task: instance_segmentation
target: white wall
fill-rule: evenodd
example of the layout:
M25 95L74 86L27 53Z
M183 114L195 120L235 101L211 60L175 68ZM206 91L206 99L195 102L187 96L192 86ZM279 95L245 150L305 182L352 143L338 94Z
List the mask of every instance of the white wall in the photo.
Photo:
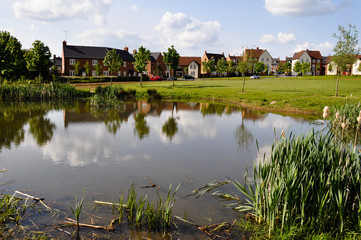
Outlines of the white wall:
M259 59L259 62L263 62L267 67L268 65L268 75L272 70L272 57L266 49L262 54Z
M337 73L337 66L332 60L330 63L326 65L326 75L336 75ZM332 71L327 70L329 69L329 65L332 65Z
M297 75L296 71L295 73L293 69L296 62L298 61L302 64L304 62L308 62L311 66L311 58L308 54L307 52L304 52L300 57L299 59L293 59L292 62L292 75L295 76Z
M361 75L361 71L358 71L358 69L361 64L361 60L360 59L356 59L358 60L354 63L356 64L353 64L352 69L352 75Z
M199 70L199 68L198 64L194 61L193 61L189 64L188 69L188 74L194 77L195 78L199 78L198 74Z

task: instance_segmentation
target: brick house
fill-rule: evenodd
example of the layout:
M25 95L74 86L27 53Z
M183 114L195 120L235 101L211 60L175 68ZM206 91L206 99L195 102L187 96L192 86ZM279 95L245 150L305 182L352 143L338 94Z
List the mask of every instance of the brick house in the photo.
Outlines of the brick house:
M310 63L310 72L309 74L317 76L321 75L323 71L323 58L320 52L321 51L311 51L307 49L308 50L304 50L295 53L292 59L292 75L297 75L297 74L293 69L296 62L299 61L300 63L307 62L305 63ZM317 64L319 67L319 69L317 69Z
M201 60L201 63L206 62L207 62L212 59L215 61L215 65L217 65L217 63L221 58L226 59L224 55L224 53L220 54L214 53L207 53L207 51L206 50ZM202 63L201 66L201 75L207 75L207 71L206 73L203 69ZM217 76L217 72L215 71L211 73L213 77L214 76Z
M179 65L176 71L176 76L177 78L181 78L184 76L186 67L188 70L188 75L190 75L194 77L195 78L199 78L201 73L201 57L183 57L181 56L179 60Z
M255 49L246 49L244 53L244 60L248 60L254 64L255 64L259 62L263 62L265 66L267 66L268 71L268 75L272 70L272 63L273 59L269 52L267 50L261 49L258 47Z
M107 67L103 66L103 61L107 52L113 49L113 48L102 47L86 46L67 45L66 41L63 41L62 60L62 74L66 76L74 76L76 75L74 67L75 62L78 61L80 62L80 75L85 76L87 75L85 70L84 65L88 62L90 66L90 76L97 76L96 70L95 66L99 63L101 67L100 75L109 76L110 74ZM123 65L118 69L116 73L112 73L113 75L122 76L137 76L137 72L135 71L133 65L134 59L128 51L128 46L123 49L125 50L115 49L120 56L123 61Z
M164 63L162 54L159 52L152 52L150 58L150 60L146 68L147 74L150 77L152 77L156 75L161 76L161 77L166 76L166 67ZM133 52L134 54L134 51Z

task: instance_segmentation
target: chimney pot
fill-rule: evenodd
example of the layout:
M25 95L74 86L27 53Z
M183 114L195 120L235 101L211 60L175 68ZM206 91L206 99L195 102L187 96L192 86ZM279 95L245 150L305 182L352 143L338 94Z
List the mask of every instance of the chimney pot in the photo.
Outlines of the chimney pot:
M127 46L125 46L124 49L124 51L128 52L128 50L129 50Z

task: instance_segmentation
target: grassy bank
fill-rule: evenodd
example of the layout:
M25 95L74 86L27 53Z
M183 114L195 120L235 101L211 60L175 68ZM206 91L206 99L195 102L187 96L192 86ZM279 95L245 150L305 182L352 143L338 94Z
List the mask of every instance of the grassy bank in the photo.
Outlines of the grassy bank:
M172 88L172 83L168 81L147 82L141 89L138 83L122 83L124 89L135 89L140 96L149 89L156 89L164 98L173 99L219 100L257 109L275 112L310 114L320 114L325 105L333 105L342 104L345 98L352 94L352 100L361 101L361 77L341 77L339 89L339 97L334 97L336 84L336 79L332 76L322 76L320 77L299 77L271 78L263 77L260 79L252 79L246 78L245 93L241 92L243 82L243 78L197 80L195 81L176 81L176 86ZM89 84L76 87L79 89L90 90L95 89L96 85Z

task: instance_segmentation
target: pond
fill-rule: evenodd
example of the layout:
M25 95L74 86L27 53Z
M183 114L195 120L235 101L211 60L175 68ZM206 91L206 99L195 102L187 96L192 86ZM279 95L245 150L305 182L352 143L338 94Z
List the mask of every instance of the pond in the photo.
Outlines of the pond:
M46 203L70 216L69 204L74 205L75 194L79 198L84 194L85 204L81 222L88 222L92 215L94 219L102 218L103 225L112 219L112 212L105 209L94 209L93 200L117 202L121 193L126 194L133 182L138 195L147 195L147 199L156 199L157 191L165 197L171 184L173 190L180 184L172 214L184 217L202 226L223 221L231 221L237 217L235 213L223 206L221 202L212 196L194 197L186 197L194 190L214 180L237 179L243 184L247 166L252 172L254 160L270 152L275 136L280 136L282 129L287 135L291 133L297 134L309 132L313 128L320 130L323 126L321 121L308 121L302 118L287 117L269 113L256 112L235 107L205 103L181 102L152 102L142 101L125 103L118 107L110 110L95 109L88 100L65 104L54 104L0 103L0 167L8 170L0 175L4 193L12 193L16 190L44 198ZM44 216L37 216L37 223L45 221L48 229L63 217L56 219ZM222 187L222 191L231 192L235 190L231 185ZM52 230L55 236L66 237L63 232ZM146 188L152 184L160 188ZM132 234L124 231L118 234Z

